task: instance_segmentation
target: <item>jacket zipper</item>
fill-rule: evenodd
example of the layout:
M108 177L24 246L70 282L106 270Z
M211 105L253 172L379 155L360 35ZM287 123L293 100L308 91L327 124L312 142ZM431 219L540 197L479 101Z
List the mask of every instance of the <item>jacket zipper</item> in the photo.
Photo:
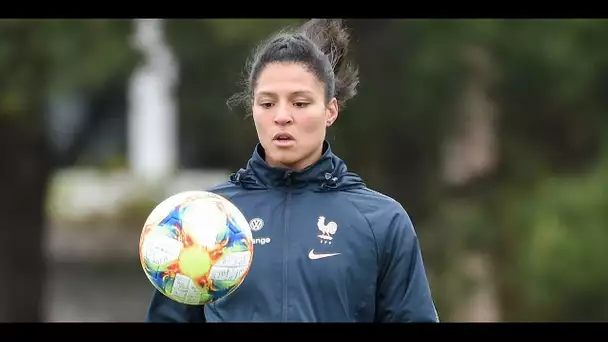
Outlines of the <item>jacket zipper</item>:
M289 204L291 197L291 191L290 187L291 183L291 173L289 170L286 174L287 189L284 212L284 222L283 263L283 306L282 310L283 314L283 321L286 322L288 321L288 272L289 242L289 238L288 234L289 226L290 212L290 208Z

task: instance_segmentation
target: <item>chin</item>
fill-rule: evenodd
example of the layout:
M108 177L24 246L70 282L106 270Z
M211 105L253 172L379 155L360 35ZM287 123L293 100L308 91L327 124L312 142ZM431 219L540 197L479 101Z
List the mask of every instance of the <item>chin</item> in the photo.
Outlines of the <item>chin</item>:
M284 153L278 153L280 154L276 154L271 157L275 162L285 165L292 165L298 163L302 158L291 155L287 155Z
M272 163L282 165L286 167L290 167L296 164L303 159L303 156L297 154L291 151L283 151L279 150L279 151L274 150L272 151L267 151L266 154L267 159L272 160Z

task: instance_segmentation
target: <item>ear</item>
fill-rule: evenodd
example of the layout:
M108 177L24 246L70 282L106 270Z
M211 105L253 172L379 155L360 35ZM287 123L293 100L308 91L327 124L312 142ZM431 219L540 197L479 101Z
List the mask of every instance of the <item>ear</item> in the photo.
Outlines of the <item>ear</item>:
M339 111L337 99L335 97L330 100L330 101L326 107L326 126L329 127L337 120L338 115Z

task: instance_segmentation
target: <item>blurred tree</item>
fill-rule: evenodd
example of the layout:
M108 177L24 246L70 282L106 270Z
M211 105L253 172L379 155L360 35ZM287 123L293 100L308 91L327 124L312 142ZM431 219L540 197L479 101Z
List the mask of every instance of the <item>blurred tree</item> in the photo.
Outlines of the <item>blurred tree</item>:
M604 272L594 267L595 259L605 255L598 250L595 241L605 238L605 229L595 223L603 220L605 200L602 195L597 196L589 189L596 187L603 189L604 178L586 175L600 173L607 151L604 137L608 128L606 116L606 100L602 90L608 71L608 47L603 43L608 37L608 20L555 20L551 21L503 21L497 38L487 44L492 48L500 66L501 79L494 93L502 113L500 132L502 159L487 204L496 234L489 246L494 252L504 314L506 320L540 319L561 320L608 319L608 309L581 312L579 304L594 301L596 307L607 308L608 302L605 293L606 278ZM547 237L542 243L555 253L551 260L541 256L545 253L542 249L529 250L539 236ZM569 235L567 245L549 237L564 231L563 227L580 232ZM551 303L534 300L540 292L551 295ZM564 176L575 173L581 182L571 182ZM581 278L576 269L586 269L587 275ZM589 246L585 253L579 248L583 245ZM560 263L558 255L566 258ZM535 269L534 274L523 271ZM547 182L557 177L558 182Z
M601 187L603 180L598 176L586 176L589 172L600 175L606 154L606 100L601 91L608 71L608 48L602 43L607 37L607 21L572 20L568 21L486 21L466 22L451 30L458 45L478 44L491 53L498 76L491 94L500 115L497 121L499 142L498 164L494 172L456 188L439 202L441 219L433 227L453 239L440 239L454 247L445 250L478 250L490 256L494 267L502 319L507 320L601 320L608 317L607 300L600 284L606 284L605 274L593 266L595 258L602 261L606 257L593 242L604 239L604 229L596 224L606 216L601 208L605 201L603 196L593 196L590 187ZM444 254L441 269L452 266L453 255ZM595 300L597 310L582 312L580 306ZM558 237L569 231L567 244ZM571 181L565 174L575 175L580 181ZM584 277L577 273L577 268L588 271ZM590 246L584 253L580 246Z
M46 186L54 165L49 153L46 126L44 118L48 96L53 91L65 91L76 88L91 91L101 87L118 74L128 73L135 59L127 44L130 29L128 21L89 20L85 21L21 20L3 20L0 24L0 73L2 80L0 89L0 144L6 163L0 171L0 186L6 194L0 203L0 216L13 219L0 229L0 261L3 272L7 275L0 286L0 321L43 321L43 298L47 264L44 245Z

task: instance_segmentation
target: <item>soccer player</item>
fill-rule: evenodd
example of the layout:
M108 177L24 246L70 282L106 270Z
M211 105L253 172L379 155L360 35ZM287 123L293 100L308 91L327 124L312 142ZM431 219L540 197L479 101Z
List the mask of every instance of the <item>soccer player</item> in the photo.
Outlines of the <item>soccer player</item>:
M227 182L207 190L221 195L233 202L249 220L256 245L252 266L242 285L229 296L205 306L189 306L172 301L155 290L146 317L147 322L439 322L429 286L418 239L410 218L402 206L392 198L368 188L357 174L348 171L345 162L333 153L325 138L327 129L336 122L341 107L356 94L358 79L357 69L347 59L349 35L340 20L309 20L293 32L283 31L262 44L251 60L245 91L233 99L242 100L251 111L259 140L246 167L233 174Z

